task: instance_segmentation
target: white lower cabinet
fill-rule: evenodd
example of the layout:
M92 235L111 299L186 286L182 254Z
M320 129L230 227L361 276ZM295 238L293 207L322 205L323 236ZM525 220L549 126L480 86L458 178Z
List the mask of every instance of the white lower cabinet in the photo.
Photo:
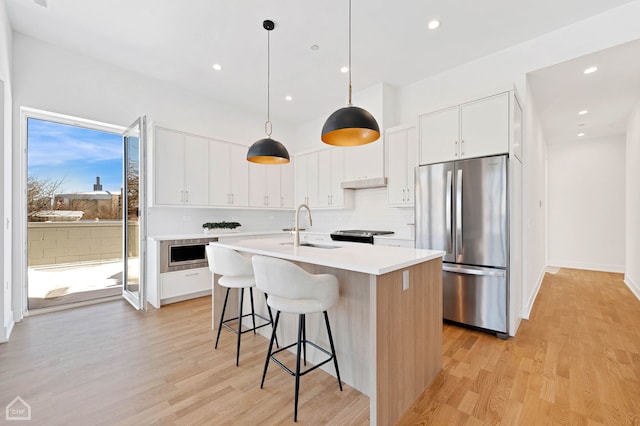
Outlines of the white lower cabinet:
M163 304L165 300L177 298L188 299L191 294L194 297L203 296L202 292L211 291L212 285L212 274L208 268L196 268L180 271L168 272L159 274L160 294L160 298Z

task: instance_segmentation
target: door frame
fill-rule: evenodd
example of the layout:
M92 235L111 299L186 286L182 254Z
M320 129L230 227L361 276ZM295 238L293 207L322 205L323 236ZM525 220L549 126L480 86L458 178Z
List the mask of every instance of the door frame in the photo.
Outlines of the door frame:
M111 133L121 134L125 131L126 127L38 109L27 107L20 107L20 155L19 172L20 180L13 186L18 188L18 209L20 213L14 217L14 223L19 231L13 246L19 249L14 251L14 273L12 285L12 289L14 296L13 300L17 306L13 306L14 318L16 322L29 315L28 306L27 278L28 272L27 209L27 181L28 177L27 168L28 164L27 159L28 148L27 133L27 122L29 118L51 121L63 124L78 126ZM57 309L48 307L47 311L65 309L65 306Z

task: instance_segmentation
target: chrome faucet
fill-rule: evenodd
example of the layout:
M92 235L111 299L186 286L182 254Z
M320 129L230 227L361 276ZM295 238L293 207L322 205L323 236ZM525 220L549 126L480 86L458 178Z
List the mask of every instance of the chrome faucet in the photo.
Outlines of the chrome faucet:
M295 218L294 239L294 246L300 246L299 223L299 215L300 211L302 208L306 208L308 212L308 218L310 227L312 224L312 219L310 209L307 204L300 204L296 210Z

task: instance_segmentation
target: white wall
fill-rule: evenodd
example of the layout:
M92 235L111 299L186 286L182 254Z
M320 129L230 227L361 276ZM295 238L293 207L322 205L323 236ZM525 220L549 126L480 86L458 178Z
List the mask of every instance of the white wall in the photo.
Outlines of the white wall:
M626 263L627 267L625 275L625 282L640 300L640 168L637 163L640 158L640 102L638 102L629 117L627 126L626 149L626 166L627 170L626 183L626 220L627 224L626 237Z
M537 112L537 107L533 96L528 96L525 103L525 156L526 160L523 167L525 171L523 218L523 237L524 241L523 254L524 259L522 296L523 318L528 319L536 297L544 277L546 262L546 228L547 224L546 181L547 147L545 139Z
M11 265L12 261L11 249L12 241L11 225L12 217L11 209L12 179L11 172L12 150L11 138L12 130L12 34L6 9L6 4L4 0L0 0L0 119L0 141L2 141L2 150L0 150L0 164L2 164L2 171L0 175L0 181L2 221L0 227L3 243L0 247L0 281L0 342L7 340L13 326L12 297L12 291L11 287L12 277Z
M548 150L548 262L549 266L616 272L623 273L625 264L625 137L621 136L602 140L585 140L549 145Z

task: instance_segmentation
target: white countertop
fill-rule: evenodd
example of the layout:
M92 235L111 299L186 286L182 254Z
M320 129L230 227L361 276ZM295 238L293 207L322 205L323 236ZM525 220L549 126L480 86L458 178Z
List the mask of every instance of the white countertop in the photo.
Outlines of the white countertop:
M216 242L212 244L248 253L275 257L279 258L375 275L380 275L444 256L444 251L397 247L379 246L367 244L330 241L317 241L317 245L328 246L337 246L337 248L324 248L304 246L294 247L292 237L284 238L250 239L224 243ZM314 243L311 239L304 243Z

